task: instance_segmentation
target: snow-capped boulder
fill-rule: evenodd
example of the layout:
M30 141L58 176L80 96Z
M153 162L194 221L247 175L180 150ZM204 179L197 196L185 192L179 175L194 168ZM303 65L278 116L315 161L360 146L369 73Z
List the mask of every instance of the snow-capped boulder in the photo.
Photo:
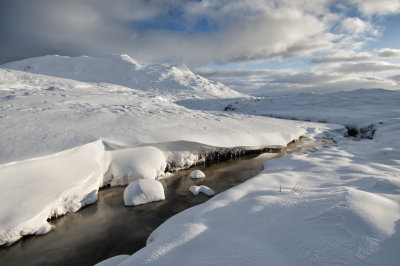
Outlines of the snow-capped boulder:
M124 201L126 206L134 206L143 204L156 201L164 200L165 198L164 189L162 185L159 181L150 179L140 179L142 180L137 180L128 185L124 192Z
M166 167L166 161L162 152L158 149L152 146L146 147L137 147L118 150L110 151L108 152L110 156L110 166L104 178L104 184L111 184L112 186L119 185L126 185L137 179L154 179L164 174L164 171Z
M196 179L205 178L205 174L200 170L195 170L191 172L190 176L191 178Z
M206 194L207 196L211 196L215 195L215 194L214 190L213 190L208 187L203 185L199 186L196 186L194 185L189 187L189 191L193 193L195 196L199 194L200 192Z

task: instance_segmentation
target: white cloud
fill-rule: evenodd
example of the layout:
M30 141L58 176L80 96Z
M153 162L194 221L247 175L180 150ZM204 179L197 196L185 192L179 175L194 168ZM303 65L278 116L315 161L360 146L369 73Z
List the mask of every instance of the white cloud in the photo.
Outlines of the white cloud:
M320 65L312 69L316 72L321 73L340 73L344 74L349 73L369 73L386 72L391 71L400 70L400 65L396 64L392 64L384 61L365 61L361 62L343 62L328 64Z
M351 2L357 5L358 9L362 12L367 15L373 15L375 14L382 15L400 13L400 1L398 0L351 0Z
M334 63L343 62L361 61L370 60L374 60L393 59L400 58L400 49L382 48L382 49L374 51L374 53L366 52L357 52L350 50L340 50L333 54L323 57L316 57L312 59L312 62L316 64Z
M357 17L350 17L343 20L340 25L340 29L341 31L346 33L351 34L358 36L362 34L366 33L370 35L375 35L375 36L379 34L378 30L374 28L370 22L364 21Z
M353 72L353 73L320 72L313 70L306 72L302 72L288 69L282 70L254 69L249 69L245 70L239 69L214 69L200 68L196 72L208 78L222 82L234 89L245 93L249 93L255 95L267 95L272 93L285 91L289 92L304 91L325 92L329 91L352 90L362 88L375 88L398 89L400 81L400 75L388 77L377 77L364 72L361 74Z

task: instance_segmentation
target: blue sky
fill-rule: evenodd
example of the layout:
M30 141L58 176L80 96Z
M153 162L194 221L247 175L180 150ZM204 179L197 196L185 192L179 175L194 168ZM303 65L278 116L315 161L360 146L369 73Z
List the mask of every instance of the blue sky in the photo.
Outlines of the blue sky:
M86 55L93 56L125 53L143 62L162 62L176 64L183 63L202 75L225 83L238 90L258 94L273 90L313 90L317 91L379 87L397 90L400 80L400 31L400 0L321 0L317 1L297 0L137 0L116 0L111 3L106 0L30 0L0 0L0 29L2 36L0 43L0 63L31 57L52 54L75 56Z

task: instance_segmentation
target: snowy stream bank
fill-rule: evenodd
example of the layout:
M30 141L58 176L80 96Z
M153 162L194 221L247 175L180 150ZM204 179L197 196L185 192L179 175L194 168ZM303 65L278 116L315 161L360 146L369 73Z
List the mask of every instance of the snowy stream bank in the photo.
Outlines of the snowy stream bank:
M43 264L58 265L70 265L93 264L112 256L120 254L131 254L144 246L148 237L153 230L170 217L188 208L206 201L210 198L204 195L193 196L188 189L191 185L205 185L211 187L218 193L241 183L259 173L262 169L262 164L266 161L276 158L280 158L287 154L311 152L333 144L330 140L317 140L303 139L297 143L290 144L287 149L277 153L265 153L257 157L254 153L226 160L222 162L212 162L197 165L194 169L200 169L206 173L207 178L199 180L193 180L190 176L192 169L178 171L170 174L160 179L165 188L166 200L129 208L125 207L122 198L124 187L116 187L101 189L98 196L98 202L79 211L50 221L51 225L55 227L51 233L44 236L30 237L16 243L10 247L0 249L0 260L9 265L20 265L24 264L37 265Z

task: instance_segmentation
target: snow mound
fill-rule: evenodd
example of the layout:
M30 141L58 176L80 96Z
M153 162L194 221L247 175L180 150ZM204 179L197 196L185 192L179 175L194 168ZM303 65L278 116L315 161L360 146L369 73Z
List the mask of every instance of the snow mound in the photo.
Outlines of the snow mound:
M111 186L126 185L137 179L155 179L155 178L163 175L166 167L166 161L162 152L158 149L149 145L148 147L137 147L111 151L108 152L110 157L110 164L107 172L104 177L104 184L111 184Z
M196 179L205 178L205 174L200 170L195 170L191 172L190 176L191 178Z
M5 64L0 67L4 68L70 79L87 82L97 82L116 84L135 89L148 92L158 97L161 95L173 100L190 98L194 97L199 98L212 98L219 97L224 98L243 97L243 94L237 92L218 82L211 81L192 72L184 65L171 66L164 64L146 64L140 63L127 55L114 55L98 57L90 57L86 56L78 57L72 57L51 55L40 57L32 58Z
M0 165L1 186L3 191L0 195L0 236L0 245L11 243L28 234L45 234L52 228L46 221L50 217L63 215L68 212L74 212L86 205L96 201L99 184L103 178L105 167L108 163L107 157L104 152L104 148L101 140L52 155L19 162L14 162Z
M211 196L215 195L215 194L214 190L213 190L208 187L203 185L199 186L196 186L194 185L189 187L189 191L193 193L195 196L199 194L200 192L206 194L207 196Z
M124 201L126 206L134 206L143 204L156 201L164 200L165 198L164 189L162 185L159 181L150 179L140 179L142 180L137 180L128 185L124 192Z

